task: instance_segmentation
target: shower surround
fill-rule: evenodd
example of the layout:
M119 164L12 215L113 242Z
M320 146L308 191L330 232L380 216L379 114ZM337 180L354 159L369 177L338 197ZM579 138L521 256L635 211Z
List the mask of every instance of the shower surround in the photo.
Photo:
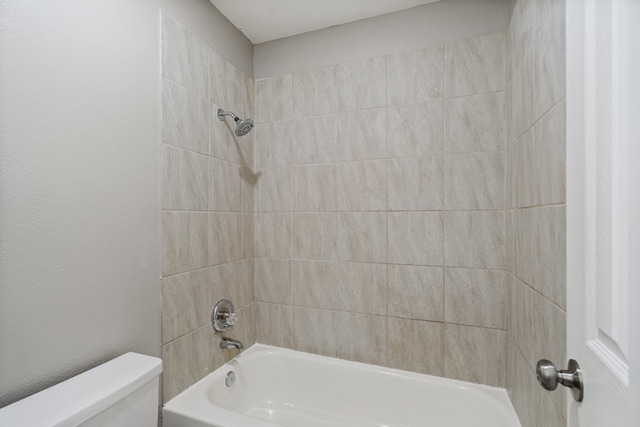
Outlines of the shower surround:
M507 293L505 211L505 32L432 46L258 80L255 84L256 120L255 169L258 176L255 189L255 257L256 335L258 342L329 356L498 386L505 386Z
M164 402L235 355L236 351L220 351L208 320L211 308L219 298L231 298L240 312L240 324L228 332L248 347L254 342L507 388L524 427L565 425L562 392L546 393L535 382L533 367L538 357L564 363L564 60L562 3L544 0L515 3L508 31L447 42L253 81L169 16L163 18L163 312ZM256 127L247 137L239 138L214 115L219 107L254 119ZM535 411L548 411L545 420L536 418Z

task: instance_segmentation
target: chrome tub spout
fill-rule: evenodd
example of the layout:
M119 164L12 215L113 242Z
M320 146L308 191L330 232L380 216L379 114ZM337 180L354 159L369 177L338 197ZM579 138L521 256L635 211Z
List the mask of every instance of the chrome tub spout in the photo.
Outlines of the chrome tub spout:
M220 343L220 348L223 349L229 349L233 348L234 349L241 350L243 349L243 345L241 341L228 337L222 337Z

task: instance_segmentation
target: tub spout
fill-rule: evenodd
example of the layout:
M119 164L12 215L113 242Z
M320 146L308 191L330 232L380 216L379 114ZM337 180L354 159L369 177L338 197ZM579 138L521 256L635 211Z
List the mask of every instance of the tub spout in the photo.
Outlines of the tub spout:
M238 350L242 350L243 349L243 345L241 341L237 340L227 337L222 337L220 343L220 348L223 349L228 349L233 348Z

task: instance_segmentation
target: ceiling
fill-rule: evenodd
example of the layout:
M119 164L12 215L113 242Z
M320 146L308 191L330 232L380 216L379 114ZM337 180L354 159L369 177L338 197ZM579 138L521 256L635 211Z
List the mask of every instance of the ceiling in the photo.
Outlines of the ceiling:
M308 32L402 10L435 2L440 0L210 0L219 11L227 17L253 44L257 44L294 35Z

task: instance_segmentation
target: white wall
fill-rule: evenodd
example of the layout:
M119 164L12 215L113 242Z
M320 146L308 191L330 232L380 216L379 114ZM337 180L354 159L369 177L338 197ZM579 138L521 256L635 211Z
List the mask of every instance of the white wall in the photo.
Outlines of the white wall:
M254 79L263 78L391 53L412 50L426 46L504 31L508 24L508 0L442 0L438 2L398 12L256 45L254 49Z
M130 350L157 356L160 352L160 276L159 215L160 209L159 0L59 1L0 0L0 407Z

